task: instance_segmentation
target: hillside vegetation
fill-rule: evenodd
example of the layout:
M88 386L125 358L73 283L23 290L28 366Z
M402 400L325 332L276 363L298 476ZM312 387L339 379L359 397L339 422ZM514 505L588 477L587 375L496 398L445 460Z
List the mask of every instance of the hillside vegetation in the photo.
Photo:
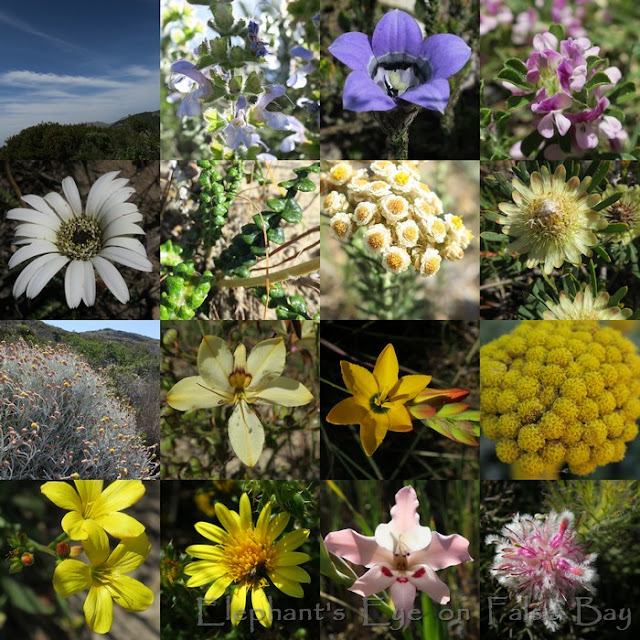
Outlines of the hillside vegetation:
M0 150L0 159L91 160L108 158L121 160L144 161L159 159L159 111L140 113L126 117L111 125L103 126L99 124L72 124L42 123L26 128L19 133L8 138L5 144Z
M37 321L0 321L0 339L10 343L22 339L29 343L40 346L51 344L63 344L83 358L91 367L100 371L108 379L110 390L117 396L128 398L136 412L138 429L148 446L159 442L159 346L156 340L136 334L108 329L93 332L75 333Z

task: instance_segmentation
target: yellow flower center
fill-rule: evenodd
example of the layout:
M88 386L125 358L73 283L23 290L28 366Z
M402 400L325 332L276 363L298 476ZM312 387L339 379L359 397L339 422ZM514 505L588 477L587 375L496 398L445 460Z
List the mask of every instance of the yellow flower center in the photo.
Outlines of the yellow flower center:
M371 249L378 250L384 247L385 243L385 239L383 233L373 233L367 237L367 242Z
M334 222L333 222L331 226L334 232L338 237L342 237L348 234L349 226L344 220L339 220Z
M370 398L370 410L374 413L386 413L391 407L390 403L386 402L387 396L387 392L376 394Z
M408 242L416 242L418 238L419 233L416 227L408 226L404 228L402 235L404 239Z
M410 176L407 172L405 172L399 171L394 177L394 182L399 185L404 186L409 182Z
M433 275L439 270L440 266L440 260L434 256L424 261L423 268L424 273L428 275Z
M255 531L245 530L236 534L224 547L225 551L225 562L229 574L236 583L243 582L248 583L253 588L266 585L267 572L273 568L273 560L276 554L275 546L266 541L258 539Z
M230 386L236 390L236 393L240 393L250 385L252 378L251 374L243 370L245 369L237 369L232 373L230 374L228 378Z
M394 214L400 214L405 212L407 208L407 204L403 197L396 197L390 199L386 204L388 211Z
M391 269L396 270L401 269L403 265L403 261L400 255L396 253L388 253L385 257L385 262Z
M344 181L350 174L351 170L350 166L345 164L341 164L334 166L331 170L331 174L334 179L338 181Z
M545 195L533 200L529 208L529 225L543 236L552 237L559 233L562 233L571 227L575 220L575 199L569 199L560 195L556 194L552 196Z

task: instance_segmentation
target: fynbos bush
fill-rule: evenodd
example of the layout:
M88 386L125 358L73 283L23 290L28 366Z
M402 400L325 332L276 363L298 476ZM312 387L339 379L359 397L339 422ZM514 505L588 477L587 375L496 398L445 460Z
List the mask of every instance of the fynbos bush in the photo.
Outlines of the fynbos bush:
M107 389L106 381L77 356L63 346L49 347L29 346L22 340L14 344L0 342L0 479L58 479L70 477L111 479L122 478L150 478L156 475L157 465L153 447L146 447L136 431L135 418L127 402L112 396Z

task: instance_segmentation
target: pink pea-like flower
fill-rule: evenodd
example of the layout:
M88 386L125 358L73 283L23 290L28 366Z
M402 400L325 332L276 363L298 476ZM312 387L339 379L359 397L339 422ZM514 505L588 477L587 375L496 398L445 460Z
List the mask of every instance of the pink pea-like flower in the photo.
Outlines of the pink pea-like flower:
M567 510L559 514L553 511L547 515L516 514L511 522L502 528L501 535L488 535L484 542L496 545L496 553L490 572L497 581L506 587L519 604L531 608L550 630L556 630L567 617L566 608L575 608L576 594L583 589L593 593L597 574L594 565L596 554L586 554L584 546L576 538L576 531L573 527L574 515Z

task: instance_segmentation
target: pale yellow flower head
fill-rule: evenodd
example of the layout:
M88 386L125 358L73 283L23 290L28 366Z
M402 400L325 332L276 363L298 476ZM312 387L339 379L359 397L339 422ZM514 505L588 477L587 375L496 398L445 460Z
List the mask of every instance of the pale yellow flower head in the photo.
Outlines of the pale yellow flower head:
M547 275L567 262L576 265L581 264L583 255L588 257L592 255L591 247L598 243L594 232L607 225L606 219L592 208L600 202L600 195L587 193L592 178L579 179L576 175L566 181L566 168L560 164L552 175L546 166L531 174L530 184L526 185L515 177L513 183L512 203L499 203L499 208L505 216L501 221L504 233L515 239L505 250L522 255L527 254L526 267L533 268L540 264Z
M285 367L286 347L282 338L269 339L258 343L247 357L246 348L240 343L233 354L222 339L216 336L208 335L203 338L198 353L198 376L187 377L175 384L167 394L167 402L172 408L182 411L211 408L223 405L234 406L228 422L228 432L231 445L238 458L247 466L255 466L264 448L264 430L260 420L250 405L255 404L268 404L292 407L305 405L313 401L313 396L305 386L296 380L281 375Z
M551 302L546 302L548 310L543 313L543 320L624 320L633 314L632 309L622 309L617 306L609 307L610 295L604 290L595 298L591 286L587 285L584 289L578 292L572 300L563 290L559 296L559 303L555 304Z
M330 219L330 227L334 235L338 238L347 240L352 235L353 227L353 222L351 217L345 213L337 213Z

